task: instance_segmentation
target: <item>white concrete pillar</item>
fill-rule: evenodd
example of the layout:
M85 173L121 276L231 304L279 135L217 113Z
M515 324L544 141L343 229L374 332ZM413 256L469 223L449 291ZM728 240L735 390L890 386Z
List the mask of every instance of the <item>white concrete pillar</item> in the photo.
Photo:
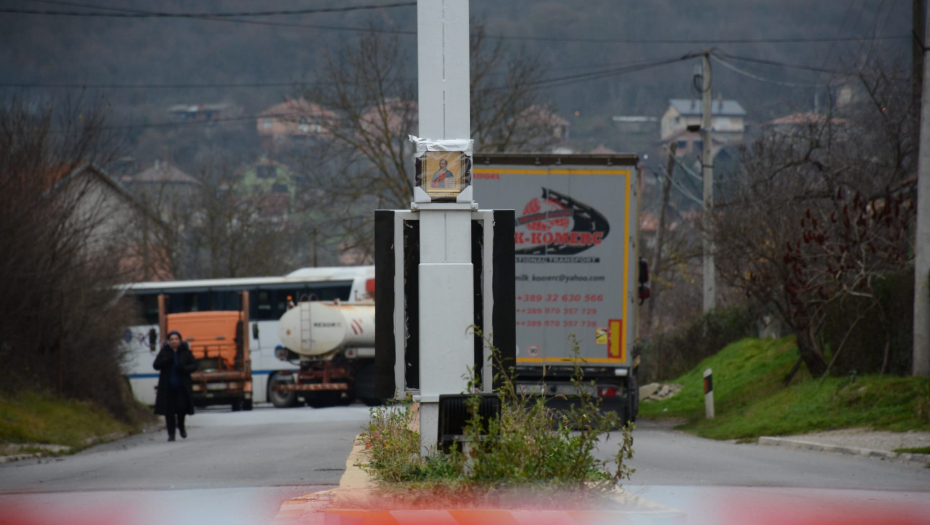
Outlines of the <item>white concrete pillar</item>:
M469 328L473 323L473 270L471 262L471 203L448 203L420 204L419 328L420 346L420 418L421 452L425 453L435 447L437 440L439 395L464 392L467 386L466 374L473 361L473 341ZM434 139L470 139L469 0L418 0L418 29L419 137Z

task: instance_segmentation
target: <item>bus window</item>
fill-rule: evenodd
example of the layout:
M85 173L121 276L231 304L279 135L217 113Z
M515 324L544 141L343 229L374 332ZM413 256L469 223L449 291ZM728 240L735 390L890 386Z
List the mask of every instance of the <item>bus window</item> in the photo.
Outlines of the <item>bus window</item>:
M350 299L351 285L342 285L338 286L311 286L303 292L313 298L313 300L326 301L333 301L337 299L341 301L347 301Z
M153 294L140 294L136 296L139 302L140 308L140 313L146 324L158 324L159 313L158 306L158 294Z
M210 309L210 296L209 292L185 292L183 293L173 293L169 295L169 313L182 313L204 311Z
M211 311L237 311L241 308L240 304L241 302L239 293L236 291L213 291L210 295L211 299L210 308Z
M277 320L281 315L276 316L273 301L274 291L260 290L254 293L258 299L253 301L254 307L252 314L254 319L259 320Z

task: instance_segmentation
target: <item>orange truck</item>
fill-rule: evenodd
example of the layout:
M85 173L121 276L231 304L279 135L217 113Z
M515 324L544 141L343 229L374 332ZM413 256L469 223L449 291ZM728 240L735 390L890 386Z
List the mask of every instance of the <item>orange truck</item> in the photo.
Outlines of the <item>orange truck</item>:
M248 292L241 292L241 311L210 311L167 314L168 295L159 295L159 326L163 344L165 335L175 330L181 333L198 363L198 370L192 374L194 404L199 407L229 404L233 411L252 410L252 376L248 335L244 328L249 326Z

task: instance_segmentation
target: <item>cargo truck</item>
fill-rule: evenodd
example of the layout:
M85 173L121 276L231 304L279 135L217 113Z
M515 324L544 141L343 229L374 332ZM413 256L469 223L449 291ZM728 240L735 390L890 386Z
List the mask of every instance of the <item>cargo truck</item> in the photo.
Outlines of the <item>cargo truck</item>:
M176 329L188 344L198 364L198 370L192 373L194 405L200 407L229 404L233 411L251 410L253 405L252 390L252 377L249 338L244 330L249 324L249 292L240 292L241 311L208 311L167 314L167 295L158 295L160 334L167 334Z
M595 381L591 393L599 397L605 410L615 410L625 422L635 420L639 403L637 385L638 359L633 354L638 304L648 295L648 270L637 254L638 158L632 155L475 154L473 180L475 201L484 209L515 209L516 362L517 386L523 393L547 396L554 406L578 394L570 379L576 364L582 368L585 381Z

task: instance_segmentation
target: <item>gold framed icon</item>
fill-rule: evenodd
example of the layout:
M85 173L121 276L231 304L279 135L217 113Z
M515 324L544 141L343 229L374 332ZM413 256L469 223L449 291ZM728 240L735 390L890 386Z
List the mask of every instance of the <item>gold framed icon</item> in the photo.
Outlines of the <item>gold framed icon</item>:
M471 183L471 159L464 152L448 151L427 151L423 156L417 159L416 182L429 196L433 201L453 200Z

